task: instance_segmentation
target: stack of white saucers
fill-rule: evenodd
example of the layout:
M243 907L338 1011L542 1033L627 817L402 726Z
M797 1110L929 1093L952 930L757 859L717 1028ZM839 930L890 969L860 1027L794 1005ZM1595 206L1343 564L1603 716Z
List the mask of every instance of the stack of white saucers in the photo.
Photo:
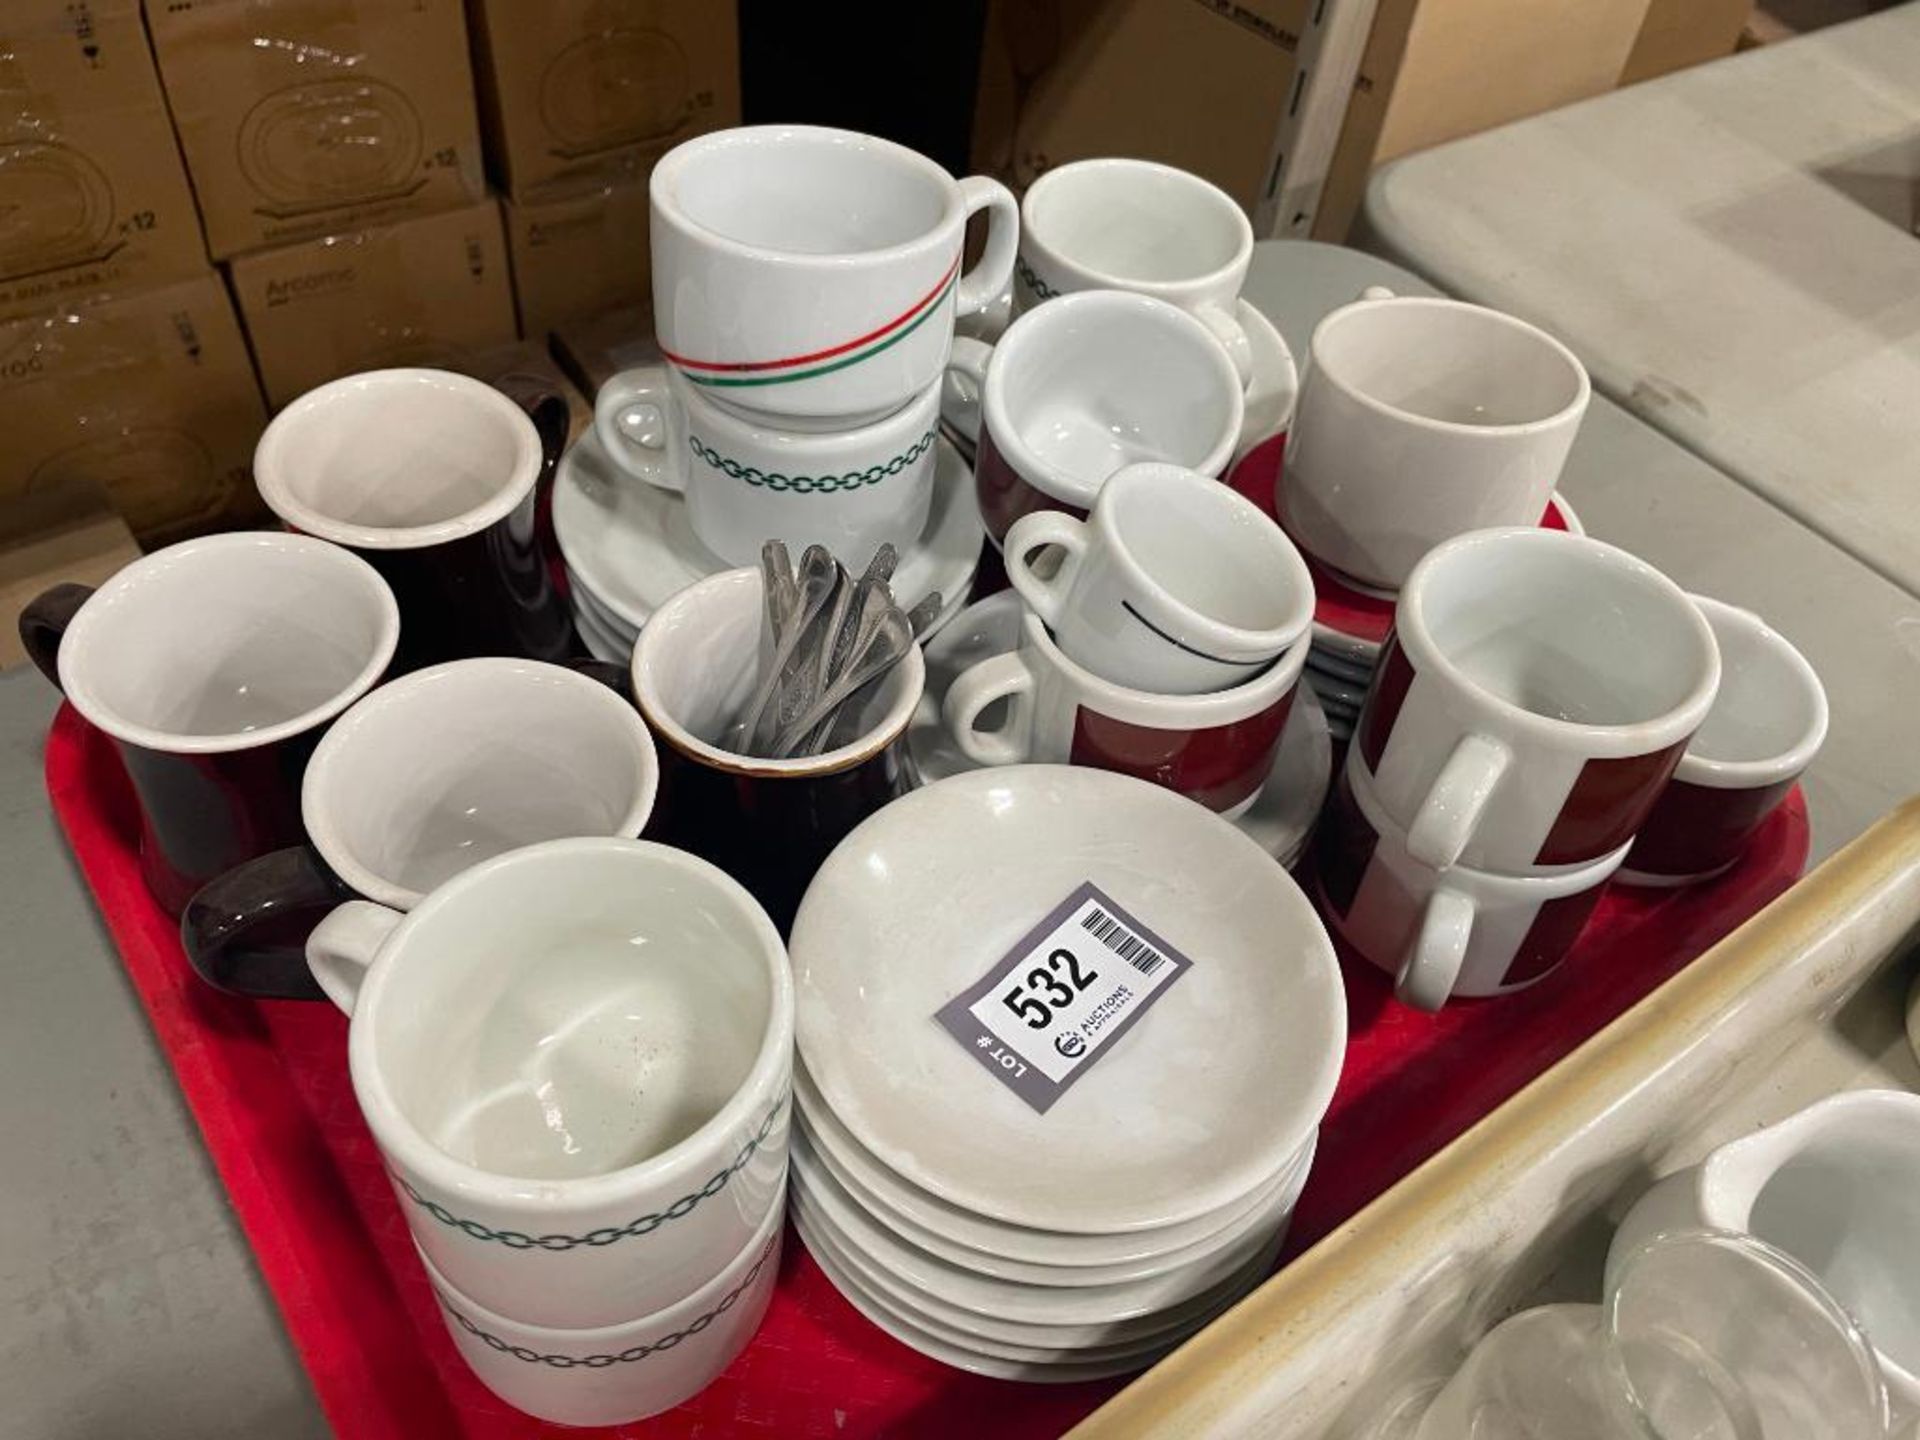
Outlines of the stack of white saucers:
M575 622L585 644L595 656L625 664L644 625L654 610L684 588L730 567L693 536L684 497L624 473L610 462L591 428L562 456L553 487L553 525L571 583ZM984 535L970 469L950 444L940 445L931 511L917 542L902 552L892 583L896 599L905 609L937 590L946 604L926 634L933 634L964 607L973 582ZM867 557L838 557L863 566Z
M858 828L821 869L792 929L798 1020L790 1206L798 1232L830 1280L875 1325L917 1350L960 1368L1000 1377L1065 1382L1142 1369L1181 1343L1269 1274L1303 1185L1345 1044L1345 1005L1329 942L1299 889L1262 849L1225 821L1163 789L1101 770L1023 765L958 775L913 792ZM1118 1009L1111 1037L1101 1035L1106 999L1088 1024L1031 1034L1028 1057L989 1060L985 1029L966 1041L935 1013L961 1002L998 1004L1029 967L1001 968L1034 946L1066 984L1084 977L1086 998L1152 990L1152 1002ZM1071 1077L1042 1099L1003 1078L1047 1046L1074 1059ZM1090 888L1130 923L1071 926Z

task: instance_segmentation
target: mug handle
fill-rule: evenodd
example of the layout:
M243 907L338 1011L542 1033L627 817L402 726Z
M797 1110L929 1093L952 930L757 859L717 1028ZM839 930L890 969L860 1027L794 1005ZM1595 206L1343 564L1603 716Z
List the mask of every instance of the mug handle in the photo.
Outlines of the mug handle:
M1365 287L1357 298L1361 301L1372 301L1397 298L1396 293L1388 287L1382 285L1374 284Z
M539 484L544 487L550 482L566 449L572 417L565 397L543 378L524 374L510 374L494 382L496 387L518 406L532 421L540 440L542 459Z
M1432 784L1408 830L1407 849L1420 862L1442 871L1456 863L1475 833L1487 805L1514 757L1505 743L1478 733L1469 733L1459 741Z
M944 377L941 402L941 418L971 443L977 444L982 426L986 372L994 348L984 341L966 336L954 336Z
M1051 628L1057 629L1074 582L1084 562L1089 543L1086 523L1058 511L1038 511L1022 517L1008 530L1003 549L1003 564L1010 582L1025 604ZM1054 545L1065 551L1059 567L1050 581L1033 572L1029 556L1034 550Z
M196 892L181 915L181 943L195 971L217 989L258 998L312 1000L327 998L302 959L291 959L256 942L255 931L286 914L335 906L354 893L327 868L312 848L302 845L261 855L215 878Z
M46 679L57 688L62 688L58 673L58 651L66 630L79 610L94 593L94 587L82 584L69 582L54 585L43 591L22 609L18 618L18 631L24 650Z
M1432 1013L1444 1007L1463 965L1476 914L1472 899L1457 891L1441 887L1430 895L1415 942L1395 981L1395 995L1406 1004Z
M602 385L595 400L594 429L608 457L625 472L667 491L685 492L686 476L679 463L681 449L675 432L681 428L677 408L670 393L665 366L645 366L617 373ZM643 407L651 407L659 417L659 441L654 444L632 436L622 427L632 411Z
M1209 330L1226 350L1240 379L1243 390L1252 380L1251 346L1245 330L1231 308L1208 304L1196 309L1193 313Z
M988 177L970 176L957 181L967 217L984 209L990 211L985 248L976 265L961 276L956 287L955 317L977 313L993 303L1007 289L1011 281L1019 228L1019 204L1005 185Z
M1026 763L1031 753L1031 709L1035 678L1021 653L1014 651L989 658L959 675L949 688L942 707L943 723L964 755L982 767ZM974 728L981 713L997 700L1009 701L1006 723L999 731L983 732Z
M313 979L339 1009L351 1016L368 969L389 936L405 917L400 912L366 900L350 900L332 910L311 933L306 944L306 960Z

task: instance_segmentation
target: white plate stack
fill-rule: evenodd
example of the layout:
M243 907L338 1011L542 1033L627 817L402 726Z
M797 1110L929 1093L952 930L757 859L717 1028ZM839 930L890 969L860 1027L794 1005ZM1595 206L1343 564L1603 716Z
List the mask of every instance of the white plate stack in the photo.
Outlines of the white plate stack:
M1232 825L1162 789L1102 771L1023 765L959 775L915 791L856 830L823 867L793 927L798 1025L791 1208L798 1232L832 1283L874 1324L908 1345L956 1367L997 1377L1064 1382L1140 1370L1177 1346L1270 1274L1302 1188L1345 1044L1344 998L1326 935L1293 881ZM1088 979L1087 996L1153 989L1155 1001L1125 1011L1079 1072L1039 1106L999 1074L936 1013L978 992L996 1005L1029 964L999 973L1053 924L1073 925L1089 885L1140 931L1103 917L1033 953L1073 946L1060 977ZM1080 1029L1027 1038L1078 1055Z

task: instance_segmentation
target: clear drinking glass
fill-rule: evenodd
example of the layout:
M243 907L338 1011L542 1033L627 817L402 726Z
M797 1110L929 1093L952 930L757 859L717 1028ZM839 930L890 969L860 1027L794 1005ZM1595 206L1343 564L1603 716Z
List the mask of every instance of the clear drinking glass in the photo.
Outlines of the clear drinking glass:
M1530 1310L1501 1323L1480 1342L1422 1419L1416 1440L1834 1440L1883 1440L1889 1427L1888 1400L1873 1350L1855 1322L1796 1261L1751 1236L1687 1230L1658 1236L1631 1257L1603 1306L1555 1305Z

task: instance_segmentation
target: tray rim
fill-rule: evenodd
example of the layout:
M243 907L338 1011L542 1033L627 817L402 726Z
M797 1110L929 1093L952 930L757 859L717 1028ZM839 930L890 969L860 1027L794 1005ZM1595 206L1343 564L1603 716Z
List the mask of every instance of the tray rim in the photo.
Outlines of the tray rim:
M1310 1363L1313 1343L1394 1295L1397 1281L1478 1213L1513 1202L1518 1183L1489 1198L1483 1178L1498 1173L1519 1181L1559 1150L1573 1149L1601 1116L1687 1061L1711 1058L1717 1029L1736 1006L1782 1022L1812 996L1835 1006L1887 962L1920 923L1920 795L1901 803L1735 930L1405 1176L1169 1357L1116 1394L1067 1434L1073 1440L1176 1434L1243 1433L1234 1413L1269 1389L1285 1389L1287 1369Z

